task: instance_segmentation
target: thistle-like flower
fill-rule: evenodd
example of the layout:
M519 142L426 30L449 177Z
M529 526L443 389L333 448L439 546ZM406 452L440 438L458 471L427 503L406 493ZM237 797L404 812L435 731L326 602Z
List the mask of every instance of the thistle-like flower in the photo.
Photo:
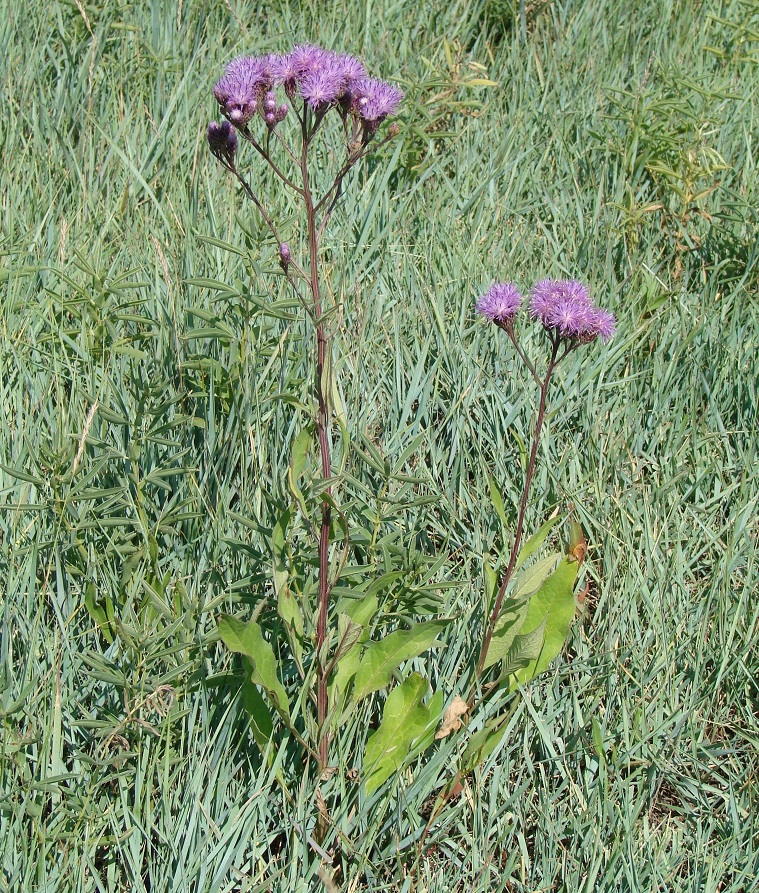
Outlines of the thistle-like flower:
M403 93L397 88L379 79L365 78L361 80L351 84L352 108L363 121L373 125L379 123L396 110L403 98Z
M229 120L238 127L243 127L254 115L260 101L273 82L272 57L239 57L230 62L223 77L214 86L214 96Z
M522 305L523 297L512 283L494 283L476 302L476 311L490 321L498 325L503 326L511 322Z
M543 279L535 283L530 294L530 313L532 317L541 321L546 329L558 332L560 337L586 344L598 337L607 342L616 330L616 319L612 313L593 304L586 286L576 280L559 280Z
M301 94L313 109L321 109L339 99L345 91L345 83L339 72L330 66L326 66L311 72L302 79L300 86Z

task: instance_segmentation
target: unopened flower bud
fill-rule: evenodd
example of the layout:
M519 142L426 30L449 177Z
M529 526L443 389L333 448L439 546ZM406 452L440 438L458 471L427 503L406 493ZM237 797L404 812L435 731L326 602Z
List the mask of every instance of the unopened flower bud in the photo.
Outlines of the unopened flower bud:
M225 120L220 123L213 121L208 125L207 132L207 139L212 153L217 157L231 161L237 149L237 136L234 128Z
M389 137L393 137L397 136L400 131L399 125L396 123L392 123L389 128L387 132Z
M229 117L232 123L239 127L243 126L245 123L245 117L243 113L240 109L234 109L230 112Z
M264 117L266 123L268 127L273 128L277 122L276 118L276 114L272 112L267 112Z
M264 98L263 105L265 112L275 112L276 108L276 97L274 92L270 91L266 93Z
M280 265L285 272L287 271L291 258L291 252L288 243L282 242L279 247L279 259Z
M277 123L281 122L285 118L287 114L289 109L286 103L279 106L276 112L276 119Z

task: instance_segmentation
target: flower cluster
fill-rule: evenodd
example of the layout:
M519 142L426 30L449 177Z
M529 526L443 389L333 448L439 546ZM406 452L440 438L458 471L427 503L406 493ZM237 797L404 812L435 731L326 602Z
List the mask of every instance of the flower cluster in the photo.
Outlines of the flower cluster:
M576 280L559 280L543 279L534 284L530 294L529 311L531 316L540 321L547 330L570 342L587 343L599 338L606 343L616 332L616 319L613 313L593 304L586 286ZM524 299L512 283L501 283L494 285L477 300L476 311L502 328L511 325Z
M380 80L369 78L361 61L347 54L337 54L309 44L297 45L288 54L235 58L227 67L225 74L215 85L214 95L225 116L238 127L244 127L258 113L273 128L287 113L287 104L277 106L274 89L281 85L291 102L298 94L314 111L322 113L331 107L337 107L343 115L352 114L370 134L374 133L381 122L396 110L403 97L400 90Z

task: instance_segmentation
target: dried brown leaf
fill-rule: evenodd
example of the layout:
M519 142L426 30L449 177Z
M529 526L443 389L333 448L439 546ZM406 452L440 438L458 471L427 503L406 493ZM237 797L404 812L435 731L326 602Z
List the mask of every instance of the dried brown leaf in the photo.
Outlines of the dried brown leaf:
M457 695L454 698L445 711L441 725L435 736L436 739L441 739L458 730L462 725L461 717L467 713L469 708L467 702Z

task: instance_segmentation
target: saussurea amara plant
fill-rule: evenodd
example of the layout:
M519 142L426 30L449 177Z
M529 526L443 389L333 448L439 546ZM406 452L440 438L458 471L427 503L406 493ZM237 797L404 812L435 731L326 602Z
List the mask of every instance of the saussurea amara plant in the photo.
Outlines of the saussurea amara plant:
M508 335L525 370L538 388L538 403L514 534L505 569L500 575L485 559L486 597L482 640L467 699L459 696L449 705L439 738L461 728L461 718L501 688L513 691L543 671L558 654L567 638L575 610L574 584L587 547L581 529L575 520L570 521L570 544L566 556L554 552L523 568L525 564L540 548L560 516L551 517L523 544L524 523L545 418L550 381L560 363L572 352L596 340L609 341L616 329L615 315L593 304L587 288L576 280L541 280L532 287L529 303L529 316L542 326L547 350L542 362L531 361L520 339L520 314L525 300L513 283L496 283L476 301L476 311ZM487 758L500 741L508 712L500 712L490 717L468 740L460 765L460 771L443 792L442 801L458 788L461 773L466 773ZM507 518L498 486L491 478L491 494L496 512L506 529Z
M368 77L363 63L349 55L332 53L311 45L303 45L282 56L246 57L233 60L213 90L226 121L210 123L207 134L211 152L235 177L264 220L278 246L279 262L290 288L298 298L314 334L314 371L311 411L294 441L288 481L291 505L274 523L271 536L273 593L276 598L276 614L267 609L268 598L263 594L252 620L223 616L219 621L220 637L230 650L242 654L248 671L243 696L251 715L253 732L259 745L271 755L273 709L304 750L319 779L330 777L330 741L361 700L389 685L402 663L434 646L447 621L437 618L394 630L377 641L369 641L370 625L381 608L381 597L396 575L367 566L364 580L351 579L340 588L351 596L333 596L346 571L353 521L340 498L341 479L348 460L349 434L344 420L336 416L333 405L333 368L338 359L335 338L340 289L326 281L323 241L350 170L372 150L399 132L392 124L383 136L379 129L400 104L403 94L391 84ZM241 137L274 173L268 180L289 191L301 207L301 230L288 243L281 238L269 196L257 195L237 165ZM430 741L442 709L441 692L429 707L421 708ZM383 753L368 747L364 774L377 780ZM301 679L294 701L281 680L297 671ZM415 673L410 680L415 692L428 693L428 683ZM318 459L310 475L304 475L314 441Z

